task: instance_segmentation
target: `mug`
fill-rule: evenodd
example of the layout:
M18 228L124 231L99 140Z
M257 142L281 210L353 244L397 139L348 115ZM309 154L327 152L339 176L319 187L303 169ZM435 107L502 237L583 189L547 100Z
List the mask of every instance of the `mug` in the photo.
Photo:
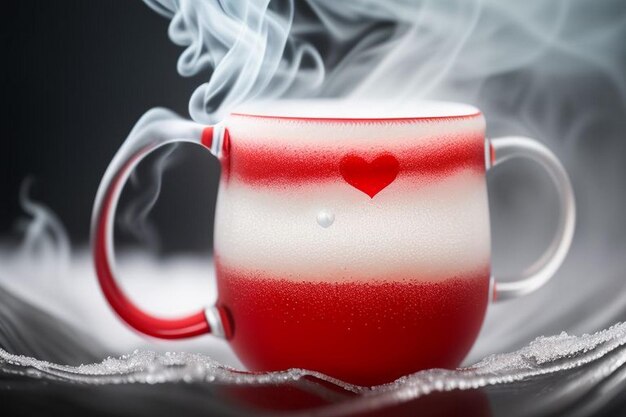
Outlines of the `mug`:
M340 100L254 102L240 107L216 126L202 126L190 121L140 122L133 132L138 139L123 145L106 171L96 198L92 224L92 245L96 271L104 295L117 314L136 330L156 338L177 339L209 333L227 339L242 363L255 372L306 367L358 385L380 384L426 368L454 368L461 363L478 335L489 302L523 295L545 284L561 264L572 241L575 219L574 195L565 170L554 155L538 141L523 137L485 138L485 118L479 110L467 104L425 101L398 108L383 102L351 102ZM191 142L207 148L220 162L222 167L215 218L214 259L218 294L214 305L185 317L174 319L157 318L135 306L116 283L113 271L113 218L120 192L132 169L151 151L173 142ZM555 183L561 210L555 237L542 257L530 268L513 279L501 281L490 275L490 227L485 173L494 166L514 157L531 158L544 168Z

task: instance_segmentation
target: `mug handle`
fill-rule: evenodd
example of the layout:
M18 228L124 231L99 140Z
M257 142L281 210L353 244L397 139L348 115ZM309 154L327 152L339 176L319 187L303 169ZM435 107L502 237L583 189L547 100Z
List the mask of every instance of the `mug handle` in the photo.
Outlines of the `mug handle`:
M223 309L213 306L181 318L169 319L156 317L142 310L127 297L115 280L113 237L115 212L121 192L132 171L142 159L155 150L168 144L184 142L201 145L220 160L228 147L228 135L224 128L205 127L190 121L180 121L162 120L154 122L155 116L160 119L176 117L173 113L167 112L162 109L156 109L144 116L137 124L131 133L132 141L128 141L122 145L108 167L98 189L93 211L91 228L92 252L98 280L106 299L118 315L133 328L150 336L167 339L179 339L208 333L227 338L230 334L231 327L226 313Z
M560 206L560 211L557 229L552 241L542 256L533 264L525 270L514 280L507 280L502 282L493 277L493 294L494 300L502 300L514 298L527 294L541 287L550 280L561 265L569 250L574 235L576 213L574 195L568 175L562 165L553 153L538 141L524 137L511 136L498 138L489 140L490 168L513 158L520 157L528 158L540 164L548 173L556 187Z

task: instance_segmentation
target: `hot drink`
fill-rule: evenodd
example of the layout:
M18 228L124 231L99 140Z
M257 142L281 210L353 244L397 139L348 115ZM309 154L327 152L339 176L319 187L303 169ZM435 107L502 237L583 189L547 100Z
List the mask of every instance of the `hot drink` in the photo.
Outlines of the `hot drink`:
M128 323L144 333L163 338L186 337L210 332L227 338L242 361L251 370L274 370L292 367L309 368L354 383L366 385L379 384L428 367L456 368L470 349L480 329L488 303L494 294L504 298L529 292L548 280L567 252L573 228L573 203L569 182L560 164L546 148L526 138L485 139L485 119L477 109L464 104L425 102L398 110L382 103L356 104L338 101L282 102L247 105L230 115L220 126L204 128L190 122L163 125L164 131L146 129L145 140L122 149L109 169L97 200L94 222L94 255L100 282L109 302ZM114 282L111 264L111 222L120 187L137 161L157 146L181 140L202 144L221 160L222 169L215 220L215 256L218 296L216 304L191 316L175 320L152 317L133 305ZM525 155L543 164L559 187L563 214L555 242L534 270L518 281L494 284L490 271L490 232L485 172L493 165L513 155Z
M282 119L235 114L229 119L230 159L220 185L215 234L219 303L231 313L235 326L232 343L237 353L251 369L281 369L297 366L318 370L359 383L381 383L429 366L453 367L459 364L473 343L482 322L489 296L489 231L485 179L484 122L479 112L468 112L450 119L373 121L367 119L354 121ZM307 124L307 138L297 128ZM326 366L332 356L333 366Z

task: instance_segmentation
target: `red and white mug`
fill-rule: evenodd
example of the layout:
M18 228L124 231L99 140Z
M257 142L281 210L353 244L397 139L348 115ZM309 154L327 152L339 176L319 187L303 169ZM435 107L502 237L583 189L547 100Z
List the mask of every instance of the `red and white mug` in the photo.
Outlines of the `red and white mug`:
M573 236L575 217L573 192L565 170L551 152L537 141L521 137L486 139L484 114L470 105L427 101L395 111L383 103L355 103L317 100L249 104L235 111L220 124L209 128L190 121L139 122L134 140L123 145L109 166L97 193L92 224L93 253L98 278L107 300L123 320L142 333L170 340L210 333L227 339L242 362L251 370L262 371L295 367L313 369L356 384L371 385L390 381L405 374L432 367L451 368L459 365L475 341L490 300L521 296L545 284L564 260ZM222 168L215 219L214 257L218 292L216 304L181 319L163 319L144 312L124 295L113 275L113 218L120 192L133 167L150 152L164 145L180 141L201 144L220 160ZM500 282L490 274L490 230L485 173L493 166L517 155L537 161L555 181L561 212L555 238L539 261L513 281Z

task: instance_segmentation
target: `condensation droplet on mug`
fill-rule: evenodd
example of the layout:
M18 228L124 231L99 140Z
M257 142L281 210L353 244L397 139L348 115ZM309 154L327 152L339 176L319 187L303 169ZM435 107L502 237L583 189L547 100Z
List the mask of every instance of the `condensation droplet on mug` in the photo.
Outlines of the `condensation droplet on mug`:
M326 228L327 228L332 225L335 219L335 217L334 213L324 209L319 212L317 216L317 222L321 227Z

